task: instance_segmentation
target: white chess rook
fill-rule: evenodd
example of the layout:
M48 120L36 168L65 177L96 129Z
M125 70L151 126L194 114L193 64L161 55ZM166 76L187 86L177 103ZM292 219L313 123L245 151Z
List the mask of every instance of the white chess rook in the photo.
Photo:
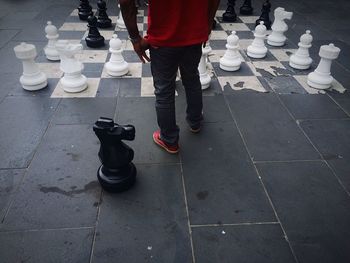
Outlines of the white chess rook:
M75 58L75 54L81 52L83 48L81 44L72 44L64 40L60 40L56 42L56 47L59 52L61 61L60 65L60 69L64 72L64 76L60 79L60 83L65 92L74 93L80 92L86 89L88 85L87 84L87 78L81 73L84 68L84 64L79 61Z
M315 70L315 71L310 73L308 76L307 81L308 85L316 89L323 89L321 90L327 89L331 87L333 81L333 77L331 75L331 67L332 61L338 57L340 52L339 48L334 46L332 43L328 45L322 45L320 48L319 55L321 58L319 64Z
M46 38L48 39L48 43L44 49L45 54L48 60L57 61L61 60L60 59L59 54L55 46L58 38L59 38L59 35L57 29L52 23L51 21L48 21L47 24L46 28L45 26Z
M39 90L47 86L47 78L45 74L41 72L38 66L34 60L37 55L36 47L34 45L25 43L24 42L14 47L14 50L17 58L21 60L23 65L23 73L20 78L20 82L23 88L23 89L31 91Z
M118 28L122 29L126 29L125 23L124 21L120 7L120 3L119 5L118 3L119 11L120 9L117 21L117 23L116 23Z
M115 33L109 43L110 46L109 51L111 52L111 56L110 60L106 63L106 70L109 75L117 77L122 76L128 73L129 69L128 64L124 59L122 55L122 43L120 39L118 38L116 34Z
M227 41L226 47L227 49L224 55L220 60L220 68L226 71L235 71L239 70L242 61L239 55L239 50L238 52L239 47L238 43L239 39L235 31L232 31L231 35L228 36Z
M289 65L293 68L303 70L310 68L311 65L313 60L312 59L309 54L309 49L313 45L311 45L313 38L310 30L306 30L306 33L304 34L300 37L300 41L298 44L299 47L295 54L292 55L289 60Z
M247 51L247 55L252 58L264 58L266 55L268 50L267 49L265 45L264 41L266 37L266 26L265 26L263 21L260 21L260 25L256 26L254 35L255 37L251 45L248 46Z
M198 69L200 76L200 80L202 88L202 90L209 88L211 80L211 78L207 70L207 65L208 49L202 48L202 55L199 64Z
M293 15L293 12L288 12L283 8L279 7L275 9L274 13L275 19L272 25L272 33L268 36L267 41L268 44L272 46L281 46L285 45L286 39L287 39L284 34L288 29L288 26L285 22L286 19L291 20Z

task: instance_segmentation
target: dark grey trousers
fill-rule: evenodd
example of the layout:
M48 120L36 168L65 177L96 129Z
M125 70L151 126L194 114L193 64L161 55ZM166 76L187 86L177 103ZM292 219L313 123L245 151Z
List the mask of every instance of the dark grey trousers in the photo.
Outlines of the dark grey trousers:
M156 99L155 105L158 125L161 131L160 135L162 140L168 144L173 145L177 143L179 139L179 128L176 123L175 108L175 84L178 67L180 70L182 82L185 88L186 98L187 102L186 117L188 124L192 127L199 125L202 119L202 91L199 77L198 66L202 52L201 44L182 47L170 47L150 48L151 64L151 69L154 83Z

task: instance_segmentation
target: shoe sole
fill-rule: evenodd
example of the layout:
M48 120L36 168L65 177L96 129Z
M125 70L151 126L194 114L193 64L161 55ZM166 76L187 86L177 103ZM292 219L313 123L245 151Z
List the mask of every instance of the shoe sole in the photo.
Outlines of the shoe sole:
M158 140L153 136L152 135L153 139L153 140L155 143L156 144L160 147L164 149L166 151L171 154L177 154L179 151L179 149L175 151L171 150L170 150L165 146L158 142Z
M190 128L190 130L189 128L190 132L195 133L195 134L200 132L201 130L201 128L195 129Z

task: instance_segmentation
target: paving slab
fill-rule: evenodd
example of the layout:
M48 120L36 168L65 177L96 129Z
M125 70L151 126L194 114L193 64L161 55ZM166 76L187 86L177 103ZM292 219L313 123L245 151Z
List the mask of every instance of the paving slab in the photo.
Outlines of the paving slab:
M192 228L193 234L194 251L196 262L205 263L219 262L223 263L240 262L251 262L270 263L275 262L294 263L295 261L288 244L284 237L281 227L277 224L271 225L246 225L230 226L204 227Z
M341 94L335 93L330 94L330 95L340 106L347 114L349 117L350 115L350 92L346 92L345 94Z
M188 224L182 186L181 171L180 165L165 165L137 165L138 172L136 185L127 192L116 194L112 194L104 193L100 209L96 238L93 254L93 262L97 263L118 261L131 263L148 262L192 262L191 248L188 230Z
M271 161L294 160L307 160L320 158L318 154L300 130L295 122L288 113L278 99L277 95L271 93L267 94L246 93L239 93L227 97L228 102L236 119L238 126L242 133L252 157L256 161Z
M93 125L97 121L99 117L104 117L113 118L114 116L117 100L116 98L69 98L65 99L62 99L53 117L52 122L58 124L88 124Z
M130 142L125 142L134 149L135 153L134 163L138 163L180 163L178 155L170 155L154 143L152 137L153 132L158 129L154 104L156 99L152 97L148 98L130 98L120 97L117 103L116 118L116 122L121 125L128 124L134 125L136 129L136 133L135 140Z
M283 102L294 117L296 119L340 119L350 117L327 95L316 95L308 94L304 95L296 94L289 95L279 95Z
M101 189L96 176L97 170L100 164L98 157L99 142L90 125L59 125L50 127L45 137L40 145L21 186L15 197L8 214L0 228L2 230L21 230L57 228L86 227L94 226L97 213L97 208L101 193Z
M0 221L1 223L6 214L10 204L13 198L14 194L17 190L22 180L26 170L24 169L10 169L6 170L0 170Z
M350 219L350 197L344 190L332 172L324 162L318 161L311 162L272 163L258 164L257 166L260 174L273 203L290 242L300 263L327 262L349 262L350 258L350 253L348 249L350 245L349 234L350 236L350 230L348 226Z
M93 229L75 229L73 230L45 230L21 232L0 232L0 245L1 263L8 263L19 262L38 263L72 262L81 263L89 262L90 252L93 235Z
M271 207L261 185L252 163L236 128L233 123L205 123L199 134L193 134L186 130L181 133L182 140L181 157L185 182L190 218L191 225L214 224L224 224L254 222L270 222L276 220Z
M2 157L0 160L0 168L24 168L28 166L40 141L46 130L50 119L58 104L59 100L55 100L51 99L34 97L6 97L0 104L0 132L2 135L0 138L0 156Z

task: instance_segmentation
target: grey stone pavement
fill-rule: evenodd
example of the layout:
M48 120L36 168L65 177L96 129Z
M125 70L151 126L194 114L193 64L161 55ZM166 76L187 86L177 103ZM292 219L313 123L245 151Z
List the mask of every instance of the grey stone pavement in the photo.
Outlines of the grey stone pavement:
M260 93L244 91L205 97L205 121L202 132L197 135L190 134L184 122L183 95L177 98L178 119L181 127L181 154L174 156L168 155L152 144L151 135L156 126L152 98L132 98L51 99L44 91L34 93L24 92L19 83L22 66L13 54L13 47L23 41L34 43L41 51L46 42L43 27L48 19L59 27L79 2L69 0L0 0L0 239L0 263L27 262L98 262L224 263L228 262L289 263L349 263L350 257L350 93L341 94L330 92L324 95ZM333 42L342 49L340 56L333 64L333 74L346 88L350 90L350 2L345 0L335 1L328 0L271 1L274 7L281 6L295 13L287 35L294 44L307 27L312 30L315 39L311 54L316 55L320 44ZM138 171L137 184L129 191L119 194L112 194L102 191L96 179L96 172L100 163L97 156L99 143L92 130L92 125L99 116L114 116L119 123L133 123L137 129L136 140L130 143L136 152L135 161ZM256 14L260 13L261 1L253 0ZM109 9L109 14L116 15L117 6ZM225 0L220 5L225 8Z

